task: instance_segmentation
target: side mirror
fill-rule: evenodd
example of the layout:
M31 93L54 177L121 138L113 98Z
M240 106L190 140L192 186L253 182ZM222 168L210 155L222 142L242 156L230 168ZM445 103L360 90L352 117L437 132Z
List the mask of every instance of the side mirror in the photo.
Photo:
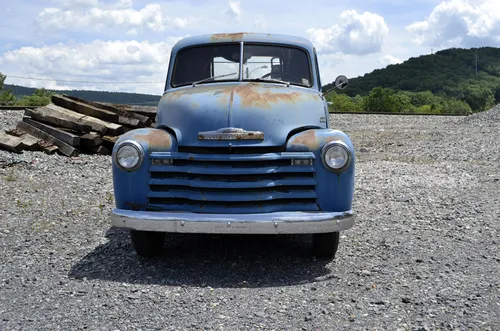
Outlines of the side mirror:
M334 84L336 88L342 89L346 88L348 84L348 80L346 76L342 75L339 75L336 79Z
M334 86L322 94L324 96L328 93L332 91L337 88L339 89L343 89L347 87L348 83L348 81L347 77L343 75L339 75L334 82Z

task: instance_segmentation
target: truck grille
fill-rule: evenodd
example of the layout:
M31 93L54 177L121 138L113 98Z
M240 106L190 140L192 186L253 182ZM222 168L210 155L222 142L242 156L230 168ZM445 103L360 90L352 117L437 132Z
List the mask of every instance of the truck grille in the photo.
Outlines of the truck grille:
M156 152L151 154L149 170L150 176L149 182L148 205L151 209L185 211L204 213L255 213L285 211L315 211L319 210L316 202L317 194L315 190L316 182L314 165L292 165L292 160L315 160L314 153L296 153L240 154L204 154Z

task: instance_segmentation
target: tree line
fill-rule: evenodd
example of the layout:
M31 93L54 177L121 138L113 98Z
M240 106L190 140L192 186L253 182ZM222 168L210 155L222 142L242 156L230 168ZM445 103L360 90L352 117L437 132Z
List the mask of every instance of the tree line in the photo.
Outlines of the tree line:
M161 98L161 95L155 95L135 93L119 92L96 91L82 90L61 90L55 91L42 88L38 89L12 85L4 85L6 76L0 73L0 105L31 106L43 106L51 103L51 96L56 93L60 94L64 94L91 101L121 104L138 104L146 106L156 106Z
M339 111L396 112L443 113L468 113L486 110L500 102L500 48L489 47L465 49L454 48L443 50L431 55L426 55L410 59L400 64L390 65L383 69L378 69L363 76L350 79L346 89L329 93L328 98L333 104L333 109ZM331 88L333 84L329 84L323 87L324 92Z

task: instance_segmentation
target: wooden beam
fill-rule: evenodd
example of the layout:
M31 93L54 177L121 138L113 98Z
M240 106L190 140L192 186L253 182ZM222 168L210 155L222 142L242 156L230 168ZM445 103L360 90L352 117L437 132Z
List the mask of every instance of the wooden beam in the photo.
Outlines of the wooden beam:
M22 121L17 123L17 128L26 132L36 137L47 141L57 146L59 151L63 154L67 156L72 156L78 154L78 150L62 141L51 135L25 122Z
M23 122L25 122L55 137L71 146L76 147L80 145L80 137L71 133L61 130L43 123L38 122L23 116Z
M101 144L103 140L102 140L101 136L96 133L88 133L80 137L82 147L93 147L97 146Z
M90 132L92 129L106 131L106 127L100 124L98 128L92 127L91 123L83 119L81 114L71 111L53 104L50 104L44 107L40 107L34 110L26 109L25 114L38 121L45 123L50 124L84 133Z
M52 95L52 102L56 105L72 110L76 112L97 118L105 121L114 122L118 122L118 115L105 109L101 109L83 102L73 100L65 96L57 95Z
M39 147L46 153L49 154L53 154L58 151L58 147L44 140L39 140L38 143Z
M109 136L103 136L102 139L102 146L103 146L110 151L112 151L114 146L116 142L119 138L119 136L113 136L115 137Z
M70 118L74 120L78 123L91 126L92 130L100 133L101 134L119 135L124 132L123 126L118 124L107 122L94 117L81 114L64 108L53 104L50 104L44 107L50 109L54 112L54 115Z
M64 96L72 100L88 104L94 106L98 108L104 109L116 114L119 116L118 122L119 124L128 125L136 127L144 127L149 125L151 121L150 117L135 113L122 108L116 106L98 102L90 101L71 96L65 95Z
M4 132L0 132L0 148L7 150L12 152L19 153L22 151L23 147L22 138L11 135L8 134Z

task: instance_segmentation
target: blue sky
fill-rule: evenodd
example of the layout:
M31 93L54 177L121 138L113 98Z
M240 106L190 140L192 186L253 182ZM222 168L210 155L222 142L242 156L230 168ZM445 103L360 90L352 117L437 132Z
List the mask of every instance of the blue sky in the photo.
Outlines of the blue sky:
M500 11L496 0L416 0L412 1L390 0L352 0L348 1L328 0L309 1L297 0L233 0L227 1L197 0L0 0L3 13L0 23L0 72L8 76L5 83L56 89L86 89L161 94L171 46L183 36L209 33L246 31L290 34L305 37L312 41L318 50L322 81L327 84L340 74L355 77L385 66L445 48L456 47L500 46ZM19 78L13 76L42 78L46 80ZM127 82L144 82L139 84Z

